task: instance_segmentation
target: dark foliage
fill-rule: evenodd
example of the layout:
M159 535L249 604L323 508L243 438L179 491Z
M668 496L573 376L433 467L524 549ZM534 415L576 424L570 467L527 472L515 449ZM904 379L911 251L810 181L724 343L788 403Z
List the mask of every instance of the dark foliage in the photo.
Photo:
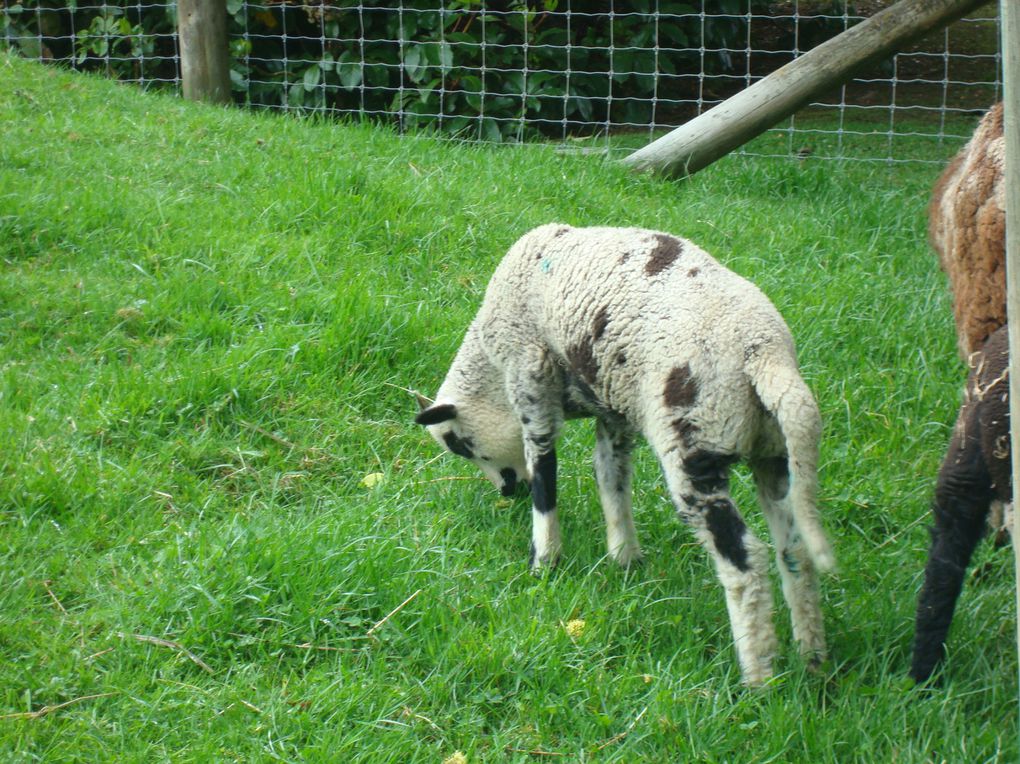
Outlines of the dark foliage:
M262 3L228 0L233 83L237 100L250 105L354 113L367 118L395 119L401 128L424 127L491 140L521 138L532 132L563 135L587 132L608 125L646 126L657 108L658 121L672 117L660 102L688 101L694 106L724 98L764 72L750 65L748 27L762 38L752 44L769 70L792 57L793 20L764 16L774 4L763 0L717 0L702 14L700 4L670 0L569 0L548 0L406 0L398 6L381 0L298 1L268 0ZM147 85L177 82L176 5L142 5L121 0L96 5L60 4L46 0L1 0L4 40L30 57L67 63ZM824 39L842 30L842 20L835 15L799 19L799 35Z

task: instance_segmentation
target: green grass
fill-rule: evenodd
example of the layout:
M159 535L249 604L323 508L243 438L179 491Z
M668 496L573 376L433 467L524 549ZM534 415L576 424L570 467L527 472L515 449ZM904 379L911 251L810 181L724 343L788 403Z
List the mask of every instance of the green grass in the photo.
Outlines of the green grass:
M682 184L631 175L595 156L565 156L548 147L491 148L397 137L386 131L214 109L0 56L0 694L0 758L6 761L274 761L440 762L459 750L471 761L1015 762L1017 677L1011 553L982 546L954 625L947 684L932 692L911 691L905 681L915 600L926 551L928 501L962 387L945 282L925 241L924 207L938 167L729 157ZM833 658L822 675L807 674L794 655L785 611L776 613L783 646L776 685L764 693L740 690L722 592L704 554L674 518L651 455L639 453L634 506L648 564L626 573L605 561L602 523L589 463L591 425L572 423L561 447L561 500L566 547L562 566L542 580L526 572L530 516L526 501L501 501L462 461L442 456L412 420L415 401L400 388L436 389L503 251L529 227L553 220L577 224L645 225L688 236L761 286L787 317L826 421L822 470L823 510L842 565L823 585ZM750 523L763 529L745 474L734 485ZM581 637L568 637L563 624L578 617L587 624Z

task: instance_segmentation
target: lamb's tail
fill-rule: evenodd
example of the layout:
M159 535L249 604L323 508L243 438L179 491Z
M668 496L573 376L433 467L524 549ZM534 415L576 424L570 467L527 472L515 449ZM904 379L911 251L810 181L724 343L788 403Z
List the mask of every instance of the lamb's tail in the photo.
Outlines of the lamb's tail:
M818 448L821 432L821 419L817 404L811 392L801 377L794 360L786 352L779 352L751 363L748 369L752 384L765 409L775 416L786 444L790 479L789 498L794 524L801 536L811 560L821 572L835 568L835 558L820 521L817 503L817 480Z

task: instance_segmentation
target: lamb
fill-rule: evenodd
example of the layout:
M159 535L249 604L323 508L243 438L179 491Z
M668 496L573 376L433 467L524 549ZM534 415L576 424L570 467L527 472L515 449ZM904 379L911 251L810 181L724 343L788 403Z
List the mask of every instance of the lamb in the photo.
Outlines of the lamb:
M958 414L951 441L938 475L933 508L935 523L925 576L917 607L911 676L918 684L929 679L944 656L946 638L971 556L990 519L1004 516L1003 506L1012 500L1009 400L1009 377L1008 326L1003 326L993 333L982 349L971 356L964 400Z
M532 501L531 565L536 571L555 563L561 550L556 498L556 441L566 418L596 418L595 475L606 524L609 556L625 567L642 559L631 509L631 453L637 433L642 434L657 455L678 514L710 554L725 592L743 683L759 686L770 677L776 647L767 548L747 527L729 495L729 468L741 458L749 464L776 548L777 561L800 652L813 667L825 658L825 641L817 574L835 562L816 507L818 444L821 426L818 406L798 371L792 337L779 312L758 288L727 269L694 244L666 233L632 228L578 228L552 223L525 234L509 251L493 274L480 308L433 403L426 402L416 418L444 448L473 462L506 495L521 481L529 483Z
M1006 322L1005 252L1005 206L1003 106L1000 102L983 117L971 139L943 172L935 186L929 208L929 238L950 281L960 354L965 362L971 353L981 348L990 334Z

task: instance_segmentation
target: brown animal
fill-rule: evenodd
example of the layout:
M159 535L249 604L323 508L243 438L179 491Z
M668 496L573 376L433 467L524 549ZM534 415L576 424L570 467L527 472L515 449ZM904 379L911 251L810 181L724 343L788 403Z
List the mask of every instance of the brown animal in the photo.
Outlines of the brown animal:
M929 238L950 281L959 350L965 362L972 353L981 349L989 336L1006 321L1005 250L1005 207L1003 107L1000 102L982 118L971 139L949 164L936 183L929 207Z
M933 511L935 521L924 583L917 606L911 676L918 682L928 681L945 656L945 642L970 559L992 516L1001 515L1012 496L1008 380L1009 369L1005 277L1005 206L1003 108L1001 103L992 108L981 121L971 139L940 176L929 207L929 239L951 284L959 351L970 368L965 397L937 481Z

